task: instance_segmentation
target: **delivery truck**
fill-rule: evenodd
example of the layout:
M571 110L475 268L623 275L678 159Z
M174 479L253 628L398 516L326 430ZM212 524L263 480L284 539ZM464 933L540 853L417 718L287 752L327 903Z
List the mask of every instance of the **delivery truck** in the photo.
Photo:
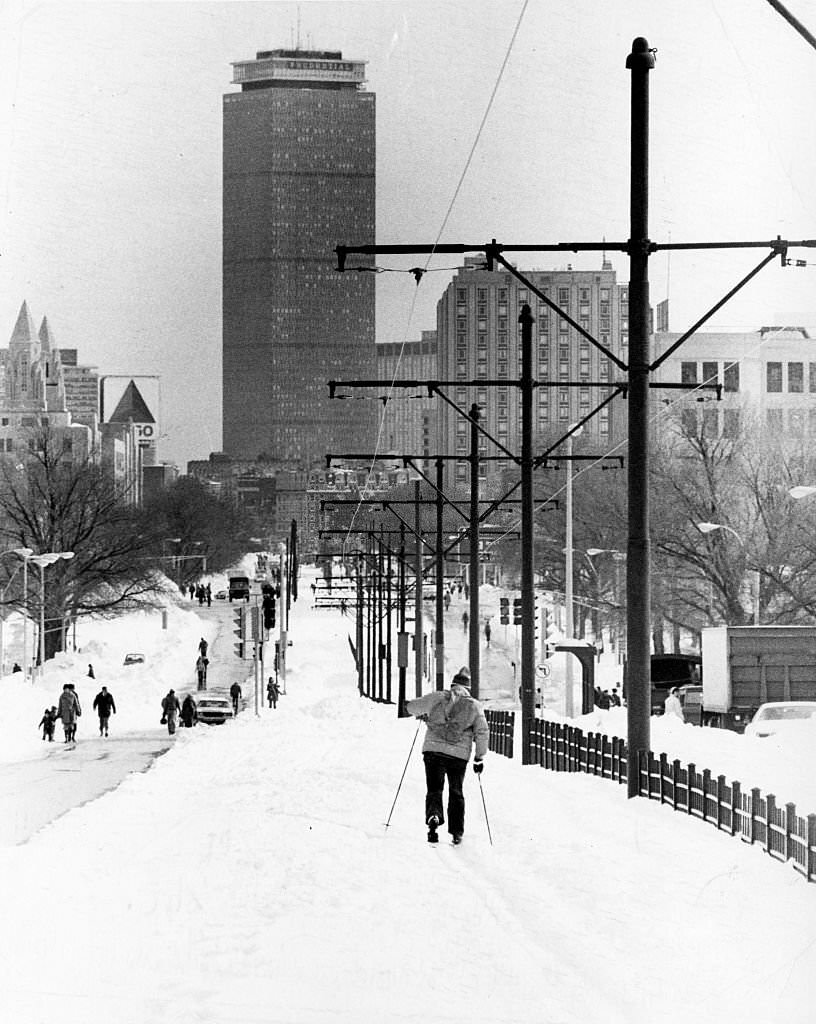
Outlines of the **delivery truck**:
M742 732L760 705L772 701L816 700L816 626L720 626L702 629L702 724Z

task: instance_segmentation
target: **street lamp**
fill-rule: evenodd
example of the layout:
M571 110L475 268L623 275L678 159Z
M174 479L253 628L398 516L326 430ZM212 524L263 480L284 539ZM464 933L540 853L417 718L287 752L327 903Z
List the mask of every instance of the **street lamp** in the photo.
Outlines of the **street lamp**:
M744 540L738 532L732 528L724 524L709 522L699 522L695 524L702 534L708 534L718 530L724 530L729 532L734 535L745 552L745 547ZM754 579L753 624L758 626L759 622L760 586L760 574L759 570L754 570ZM794 490L805 490L816 494L816 488L794 488Z
M39 566L41 575L40 612L39 655L40 672L44 672L45 648L44 632L45 628L45 567L63 559L69 560L75 557L74 552L51 552L30 556L30 560Z
M27 566L29 558L34 554L33 549L27 547L23 547L16 549L12 549L1 554L13 554L23 560L23 664L24 679L26 670L27 656L27 627L28 615L27 606L28 584ZM0 673L2 670L2 662L4 654L2 647L2 637L0 634ZM2 594L5 595L5 589Z

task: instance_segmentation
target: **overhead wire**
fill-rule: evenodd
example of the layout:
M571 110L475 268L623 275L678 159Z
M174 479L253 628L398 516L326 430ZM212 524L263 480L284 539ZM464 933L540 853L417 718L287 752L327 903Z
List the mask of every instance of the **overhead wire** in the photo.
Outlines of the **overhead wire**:
M424 273L428 272L429 265L450 218L479 144L515 44L525 14L530 0L523 0L514 28L499 69L473 142L436 236L431 251L427 256L423 267L407 271L414 274L418 286ZM369 482L379 455L386 418L387 403L383 403L383 409L380 420L372 461L367 473L365 485L352 515L351 520L342 544L342 552L344 556L359 511L362 506L362 501L370 491ZM416 307L418 287L413 294L388 394L393 392Z

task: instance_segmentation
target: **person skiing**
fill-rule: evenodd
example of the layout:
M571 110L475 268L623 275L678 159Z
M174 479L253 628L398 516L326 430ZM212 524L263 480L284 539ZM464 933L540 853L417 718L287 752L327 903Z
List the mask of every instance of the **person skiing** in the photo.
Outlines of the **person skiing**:
M489 730L481 705L470 694L470 671L464 665L454 676L449 690L436 691L405 703L405 709L409 714L426 722L426 733L423 745L423 756L426 778L425 819L428 829L428 842L438 843L437 828L446 821L443 811L443 794L446 777L448 784L448 802L447 807L448 829L454 844L460 844L464 833L465 803L462 786L467 765L475 743L474 772L482 774L483 760L488 748Z
M108 737L108 724L111 713L116 714L116 709L114 699L105 686L102 686L100 691L95 697L93 703L93 709L97 710L99 718L99 732L100 736Z
M56 714L56 707L50 709L46 708L38 727L42 727L43 731L42 739L52 742L54 737Z
M234 715L238 715L239 701L242 695L242 689L237 681L232 684L230 688L230 694L232 699Z
M168 732L171 735L175 733L176 727L176 719L180 709L180 704L173 688L171 688L162 700L162 706L163 714L161 720L162 724L167 724Z
M57 717L61 719L65 735L64 743L75 742L76 726L76 720L82 714L79 700L71 684L64 684L58 703Z
M267 688L268 706L276 710L277 701L280 695L280 691L278 685L271 675L268 680Z
M180 715L181 721L184 727L189 728L193 727L197 722L197 707L192 694L188 693L185 697L181 707Z

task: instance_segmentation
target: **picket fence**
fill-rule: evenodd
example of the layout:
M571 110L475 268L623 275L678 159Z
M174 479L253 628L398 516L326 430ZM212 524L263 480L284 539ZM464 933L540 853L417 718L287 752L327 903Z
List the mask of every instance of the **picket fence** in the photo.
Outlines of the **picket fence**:
M799 815L793 803L779 803L773 794L763 795L758 788L744 789L739 781L727 782L724 775L717 775L692 763L685 765L662 754L658 758L651 752L643 752L638 759L638 795L656 800L749 844L757 844L774 859L788 862L810 882L816 881L816 814ZM623 783L627 782L627 746L624 740L537 718L530 726L530 745L532 762L548 769L561 772L581 772ZM514 712L487 711L491 751L513 757Z

